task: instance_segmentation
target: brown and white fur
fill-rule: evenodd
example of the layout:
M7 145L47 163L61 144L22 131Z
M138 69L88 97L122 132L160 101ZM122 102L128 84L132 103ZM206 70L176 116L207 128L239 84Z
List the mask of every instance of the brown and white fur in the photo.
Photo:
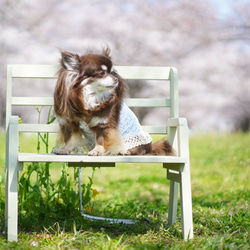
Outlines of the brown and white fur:
M118 127L119 120L125 85L123 80L113 68L109 48L105 48L102 54L89 53L82 56L65 51L61 53L61 67L56 87L54 93L54 108L60 127L60 144L64 144L64 147L54 149L54 154L68 154L80 147L90 150L88 154L93 156L102 155L135 154L145 154L172 155L172 149L167 141L160 141L152 145L151 143L133 148L124 152L122 137Z

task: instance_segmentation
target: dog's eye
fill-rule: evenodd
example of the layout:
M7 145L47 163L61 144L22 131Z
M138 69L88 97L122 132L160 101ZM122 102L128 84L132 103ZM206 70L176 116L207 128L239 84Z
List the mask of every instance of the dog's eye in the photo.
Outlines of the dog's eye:
M104 76L106 73L107 72L103 70L102 72L101 70L99 74L102 76Z

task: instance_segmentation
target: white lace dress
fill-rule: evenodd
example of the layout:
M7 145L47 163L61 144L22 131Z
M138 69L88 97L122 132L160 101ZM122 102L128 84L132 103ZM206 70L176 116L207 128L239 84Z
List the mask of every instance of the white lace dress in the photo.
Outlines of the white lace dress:
M125 150L129 150L130 149L138 146L147 144L153 141L151 137L147 132L143 131L139 122L137 118L130 108L124 103L122 103L120 114L120 120L118 125L122 135Z

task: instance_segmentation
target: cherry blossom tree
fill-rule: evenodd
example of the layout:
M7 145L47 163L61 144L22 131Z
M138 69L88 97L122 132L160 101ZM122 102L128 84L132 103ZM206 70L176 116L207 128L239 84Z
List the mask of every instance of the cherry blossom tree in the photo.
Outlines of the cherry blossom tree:
M192 130L218 130L233 129L249 130L250 107L249 102L249 47L250 12L247 0L229 1L231 5L231 12L222 16L210 0L198 0L194 2L185 0L137 0L133 1L113 0L89 0L83 1L77 0L67 1L47 0L43 1L17 0L10 1L2 0L0 4L0 42L1 46L0 57L1 61L0 70L3 77L0 83L0 124L4 127L5 107L6 63L57 63L59 59L59 49L69 50L80 54L85 52L89 49L99 52L103 45L108 44L111 48L114 65L143 65L174 66L178 68L179 74L180 98L180 113L188 118ZM161 96L164 86L158 85L156 89L146 82L130 84L130 95L142 95L150 93L156 96ZM167 119L159 114L163 111L149 112L144 110L138 113L143 122L148 123L152 120L162 123ZM26 88L14 90L17 95L21 95L26 91L36 93L31 82ZM40 91L45 94L50 95L53 90L52 85Z

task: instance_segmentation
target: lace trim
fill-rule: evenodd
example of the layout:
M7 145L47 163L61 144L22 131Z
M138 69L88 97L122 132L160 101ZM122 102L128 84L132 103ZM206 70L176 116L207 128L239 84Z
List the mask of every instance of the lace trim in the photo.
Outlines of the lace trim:
M131 149L138 146L147 144L153 141L149 134L143 131L138 134L130 137L124 140L123 141L124 145L124 149L127 150Z

